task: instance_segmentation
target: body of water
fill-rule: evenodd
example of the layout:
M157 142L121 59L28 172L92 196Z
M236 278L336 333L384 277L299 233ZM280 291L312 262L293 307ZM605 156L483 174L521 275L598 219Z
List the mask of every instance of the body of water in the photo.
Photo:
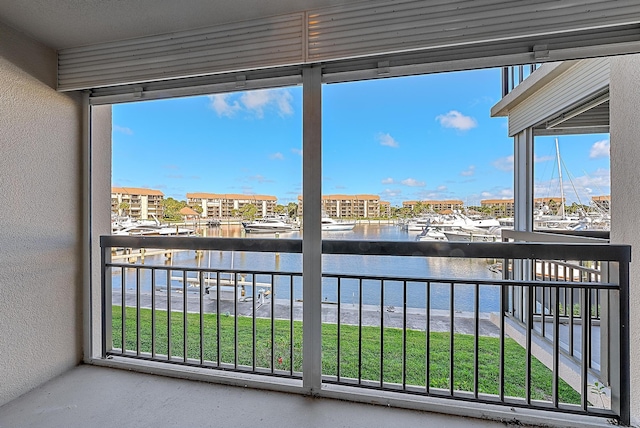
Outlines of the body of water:
M417 278L407 283L407 303L408 307L425 308L428 303L431 309L449 310L451 288L449 284L432 282L428 300L425 279L449 278L464 279L501 279L499 275L488 269L493 260L455 258L337 255L323 255L323 273L369 276L400 277ZM212 251L205 251L202 257L196 258L194 251L176 252L172 260L166 260L164 256L146 257L143 266L205 267L217 270L225 269L285 272L302 272L302 254L284 254ZM387 241L414 241L416 234L403 231L396 225L361 224L356 226L353 231L341 232L323 232L323 239ZM383 293L380 280L364 279L362 283L363 305L380 305L382 293L385 307L403 307L403 283L399 281L385 281ZM454 286L454 307L456 311L465 312L473 311L475 286L462 284ZM275 238L273 234L245 234L240 225L222 225L221 227L208 229L206 233L209 237ZM498 286L482 285L480 289L480 304L482 313L497 311L499 307L499 290ZM357 305L359 298L359 281L354 279L341 279L340 303ZM277 299L290 299L290 277L276 275L274 279L275 285L275 295ZM337 279L325 278L323 282L322 299L327 302L338 302ZM141 291L151 291L151 270L141 269ZM125 276L127 292L136 289L135 269L127 269ZM302 281L300 277L293 277L294 299L302 299ZM156 274L156 287L166 287L166 275L162 272ZM114 271L112 284L115 290L121 288L121 274ZM280 233L280 238L301 239L301 232ZM272 279L266 275L256 275L256 283L269 283ZM181 281L172 281L172 288L182 288ZM250 296L254 292L249 285L245 291ZM176 270L171 276L182 276ZM188 275L196 279L197 274L193 272Z

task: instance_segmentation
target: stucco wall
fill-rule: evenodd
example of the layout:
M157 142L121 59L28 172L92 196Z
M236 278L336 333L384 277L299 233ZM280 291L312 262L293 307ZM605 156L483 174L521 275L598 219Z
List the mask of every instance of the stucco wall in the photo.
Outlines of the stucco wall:
M640 163L640 56L636 55L611 57L610 112L611 192L611 212L612 217L611 238L614 243L632 244L632 262L630 268L630 295L631 369L631 412L634 425L640 425L640 361L633 356L640 355L640 343L638 339L640 332Z
M0 406L77 364L81 357L81 226L82 199L81 184L81 106L80 96L63 94L55 92L56 60L55 52L0 24L0 237Z

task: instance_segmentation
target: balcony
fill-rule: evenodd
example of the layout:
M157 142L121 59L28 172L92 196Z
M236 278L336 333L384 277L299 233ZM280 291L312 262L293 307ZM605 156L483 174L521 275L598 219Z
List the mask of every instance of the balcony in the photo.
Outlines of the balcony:
M103 263L102 359L96 363L226 383L308 394L307 381L322 385L313 395L445 412L455 408L456 414L534 422L560 418L567 423L596 424L609 420L625 422L628 418L628 277L629 247L604 244L544 244L536 243L475 244L391 242L325 241L322 254L401 257L500 259L504 270L503 279L409 277L322 272L322 292L335 298L316 305L302 299L302 273L297 271L226 269L170 264L143 264L137 259L111 257L113 249L124 248L190 252L221 251L297 254L303 250L301 240L178 238L139 238L103 236L101 240ZM307 333L321 339L320 354L303 357L302 338ZM305 312L320 314L321 325L302 323ZM446 300L445 310L433 303L439 298ZM485 296L493 296L491 307L484 307Z

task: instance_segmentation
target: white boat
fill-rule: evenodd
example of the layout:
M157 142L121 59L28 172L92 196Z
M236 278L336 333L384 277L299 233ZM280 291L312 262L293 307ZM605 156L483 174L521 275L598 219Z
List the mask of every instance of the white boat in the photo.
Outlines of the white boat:
M247 233L275 233L290 232L299 230L298 226L279 218L273 217L267 217L258 219L251 222L242 222L242 225Z
M484 229L476 227L461 227L461 229L445 231L443 232L448 241L455 242L501 242L501 233L499 228Z
M195 235L195 231L192 229L175 226L163 226L144 224L134 224L112 232L113 235L122 236L188 236Z
M328 217L323 217L322 220L322 226L321 224L322 231L350 231L355 227L356 223L355 221L351 222L342 221L338 221Z

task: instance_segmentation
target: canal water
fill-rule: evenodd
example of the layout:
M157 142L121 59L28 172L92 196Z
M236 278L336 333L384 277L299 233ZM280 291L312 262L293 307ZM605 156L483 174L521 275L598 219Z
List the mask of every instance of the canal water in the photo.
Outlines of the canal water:
M479 259L338 255L323 255L323 273L330 274L415 278L417 281L407 281L407 307L424 308L428 305L435 310L449 310L451 290L450 284L433 279L500 279L500 275L488 270L494 260ZM193 251L175 252L172 259L168 260L163 256L147 256L142 266L165 266L210 268L216 270L232 269L239 270L281 272L302 272L302 254L250 253L246 252L205 251L202 257L196 257ZM416 234L400 230L398 226L390 224L359 224L351 231L323 232L323 239L387 241L415 241ZM384 291L380 280L364 279L362 283L362 304L367 305L380 305L382 296L385 309L401 308L403 304L404 282L384 280ZM300 277L293 277L293 282L287 275L274 275L276 299L290 299L291 283L295 300L302 300L302 281ZM462 284L454 286L454 311L459 312L473 312L475 295L474 286ZM234 237L247 239L264 238L277 238L274 234L245 234L240 225L224 225L208 229L205 234L210 237ZM490 285L481 285L479 294L481 312L496 312L499 307L499 287ZM341 279L340 303L359 305L359 281L355 279ZM338 301L337 279L323 278L322 300L332 304ZM125 273L126 293L136 292L136 269L127 269ZM151 292L151 269L140 269L140 284L142 292ZM165 290L167 279L165 272L157 272L156 277L156 288ZM113 290L121 289L121 273L115 268L112 279ZM301 239L301 232L280 233L278 238ZM256 283L271 283L271 275L256 275ZM174 279L170 282L173 289L182 289L182 282ZM430 286L430 296L427 300L426 279L433 280ZM250 285L245 290L247 297L254 294ZM256 285L256 293L264 292L266 287ZM172 271L171 277L181 276L182 272ZM195 279L198 274L189 271L188 276ZM190 292L198 293L198 288L191 288Z

